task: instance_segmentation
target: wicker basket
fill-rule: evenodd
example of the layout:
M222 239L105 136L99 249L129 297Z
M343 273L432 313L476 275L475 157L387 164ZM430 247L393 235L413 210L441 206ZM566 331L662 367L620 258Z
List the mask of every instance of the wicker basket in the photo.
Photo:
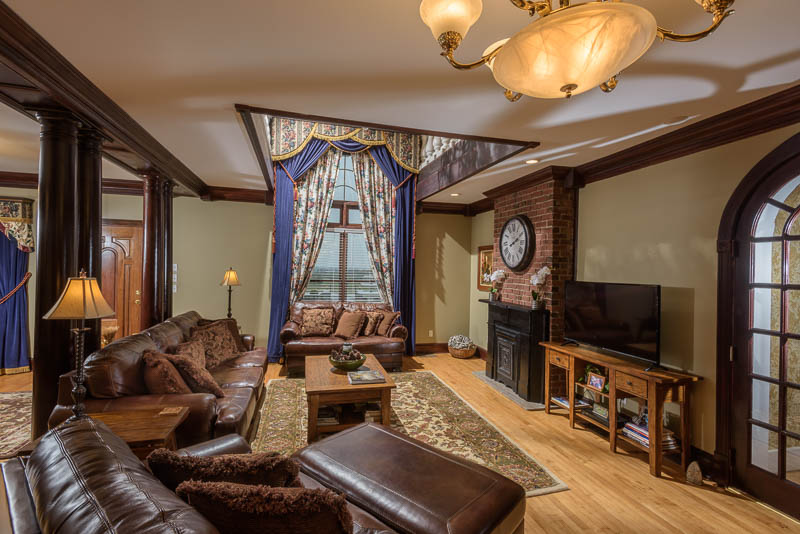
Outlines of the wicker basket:
M473 357L476 351L476 347L473 347L465 349L459 349L448 346L448 350L451 355L455 358L462 359L467 359Z

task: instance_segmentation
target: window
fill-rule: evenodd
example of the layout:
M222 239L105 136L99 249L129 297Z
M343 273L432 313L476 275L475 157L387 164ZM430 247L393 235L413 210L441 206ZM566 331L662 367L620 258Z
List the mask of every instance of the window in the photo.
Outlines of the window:
M371 260L363 230L362 220L356 192L352 158L349 154L343 154L335 188L333 204L330 211L327 228L319 256L312 272L311 279L303 296L303 300L313 301L382 302L382 298L376 282L371 265Z

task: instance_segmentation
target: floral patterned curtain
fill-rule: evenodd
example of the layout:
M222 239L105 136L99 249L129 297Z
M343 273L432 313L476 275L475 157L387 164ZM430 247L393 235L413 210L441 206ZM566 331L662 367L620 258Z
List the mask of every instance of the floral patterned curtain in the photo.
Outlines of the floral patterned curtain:
M334 190L341 154L339 150L330 149L295 183L296 195L294 210L294 232L290 289L290 307L301 298L310 280L313 269L321 249L334 194Z
M393 266L394 250L394 234L395 218L394 199L395 195L392 183L382 171L368 151L352 154L354 165L356 188L368 250L372 259L371 263L378 287L385 303L392 304L394 291L394 270Z
M0 198L0 232L10 239L15 240L19 249L24 252L33 252L34 248L33 215L33 200L16 198Z

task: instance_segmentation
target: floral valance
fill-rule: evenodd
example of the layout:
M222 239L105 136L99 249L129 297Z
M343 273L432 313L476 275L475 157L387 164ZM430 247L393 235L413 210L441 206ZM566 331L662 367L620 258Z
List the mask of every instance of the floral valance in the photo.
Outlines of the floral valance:
M0 230L6 237L15 239L19 249L25 252L33 252L34 248L33 215L33 200L27 199L0 198Z
M421 136L412 134L367 128L355 127L276 117L269 117L269 132L271 156L274 161L287 159L302 151L313 137L331 142L349 139L366 146L385 145L397 163L407 170L415 174L419 172L423 149Z

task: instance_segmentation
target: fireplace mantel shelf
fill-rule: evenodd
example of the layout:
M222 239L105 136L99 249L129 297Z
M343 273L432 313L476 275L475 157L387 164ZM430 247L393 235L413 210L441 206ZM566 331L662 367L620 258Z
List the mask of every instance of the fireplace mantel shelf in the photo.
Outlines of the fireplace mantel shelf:
M498 301L492 301L488 299L479 299L479 302L485 303L491 306L495 306L499 308L513 310L523 312L537 312L546 311L543 309L539 310L535 310L530 307L523 306L515 304Z

